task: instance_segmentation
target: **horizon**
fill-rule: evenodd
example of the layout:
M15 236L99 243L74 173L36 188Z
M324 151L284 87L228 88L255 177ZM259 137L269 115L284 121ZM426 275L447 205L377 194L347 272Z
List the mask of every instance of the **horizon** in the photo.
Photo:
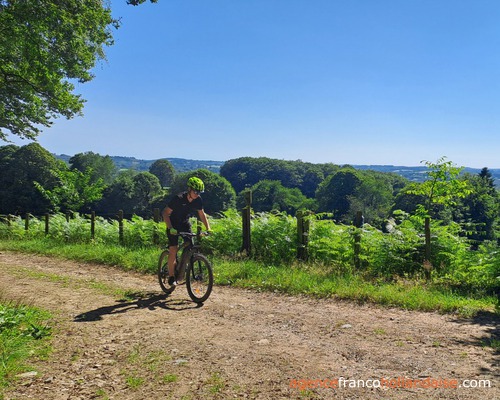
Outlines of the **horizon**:
M99 154L102 156L116 157L123 158L128 158L133 159L139 161L149 162L153 162L162 159L171 159L191 161L201 162L205 162L224 163L232 159L225 160L205 159L198 159L179 157L170 157L150 158L152 159L144 158L139 158L132 156L119 155ZM419 168L426 168L426 166L421 164L419 165L410 165L388 164L338 164L331 162L324 163L320 163L310 162L312 164L327 164L329 163L340 166L367 167L373 166L374 167L396 167ZM264 158L269 158L275 160L285 161L290 162L299 161L309 163L308 161L300 160L296 160L280 159L269 157L261 156ZM60 156L71 157L78 153L73 154L59 153L50 153L56 156ZM467 169L480 170L485 167L458 166ZM500 168L490 167L485 166L489 170L500 171ZM258 158L260 157L243 156L238 158L250 157L251 158Z
M38 141L49 152L75 154L90 151L100 154L126 154L138 159L161 159L165 153L174 154L175 158L225 160L247 156L342 165L373 165L420 166L422 160L434 162L443 156L460 167L500 169L500 80L500 54L497 50L500 39L500 2L489 0L481 1L424 0L403 2L392 0L343 2L332 0L288 0L241 2L221 0L215 6L202 1L159 0L157 4L145 3L137 7L126 5L126 0L113 0L111 6L113 16L121 19L122 25L114 34L116 44L104 50L108 58L93 69L95 80L85 84L76 84L76 92L87 100L82 116L70 120L58 119L40 134ZM15 144L22 145L31 141L9 136Z

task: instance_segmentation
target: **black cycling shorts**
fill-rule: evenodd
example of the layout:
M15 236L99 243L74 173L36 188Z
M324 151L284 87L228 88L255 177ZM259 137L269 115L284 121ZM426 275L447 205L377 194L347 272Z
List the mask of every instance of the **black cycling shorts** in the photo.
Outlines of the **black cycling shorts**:
M174 235L170 234L170 230L168 228L167 230L168 246L178 246L179 242L179 239L180 235ZM183 225L173 227L178 231L176 232L191 232L191 227L188 223Z

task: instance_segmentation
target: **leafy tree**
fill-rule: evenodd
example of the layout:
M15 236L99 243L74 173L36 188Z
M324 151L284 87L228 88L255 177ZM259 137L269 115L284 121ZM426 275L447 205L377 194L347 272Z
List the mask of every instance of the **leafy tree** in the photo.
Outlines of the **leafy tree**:
M299 188L304 195L310 198L314 198L316 190L321 182L325 179L325 175L322 169L321 165L309 164L310 163L305 163L298 166L301 179L301 183Z
M155 161L149 168L149 172L156 176L159 179L161 186L165 188L170 186L174 180L175 174L175 170L172 164L168 160L164 159L160 159Z
M66 168L59 170L54 170L53 172L59 183L52 189L45 189L41 183L34 182L35 185L45 198L51 202L51 208L55 211L80 211L78 212L90 211L90 206L95 202L101 199L104 188L105 187L102 179L92 182L93 178L92 169L87 169L83 172L76 170L70 170Z
M155 176L148 172L142 172L138 173L132 170L121 171L112 184L104 190L102 201L98 202L96 211L101 214L115 214L120 210L129 215L135 214L144 217L150 217L153 212L153 204L156 197L162 195L162 190L159 181Z
M500 196L494 186L492 177L487 175L489 171L483 169L479 175L466 175L464 179L466 179L472 189L470 193L459 201L458 205L455 209L455 220L463 225L468 237L475 241L493 240L496 238L495 229L495 225L500 216Z
M350 204L350 208L348 214L349 221L353 221L357 212L362 211L365 222L369 223L372 225L382 226L384 221L390 213L391 207L394 201L394 196L399 190L401 182L405 178L396 177L391 174L367 170L368 171L360 171L359 175L360 179L360 185L354 194L348 197Z
M445 207L456 205L458 198L462 198L471 193L468 183L464 180L458 178L463 168L455 166L451 161L447 161L445 156L436 161L436 163L425 161L424 162L428 169L427 175L428 179L422 183L414 186L406 190L407 193L419 196L423 196L424 201L417 210L419 214L426 216L431 216L434 206L441 205Z
M287 188L282 185L280 181L263 180L251 187L252 197L252 209L257 212L284 211L293 216L300 208L314 209L314 200L307 198L298 188ZM246 205L243 191L238 198L238 204L241 208Z
M68 0L64 1L50 0L27 1L11 0L0 0L0 140L7 140L7 133L34 140L41 131L40 126L50 127L54 118L62 115L68 119L81 114L84 102L80 95L74 94L74 80L83 83L89 81L93 78L91 71L97 62L105 57L103 47L113 44L111 27L118 28L118 21L112 18L110 9L104 6L102 0Z
M0 198L0 212L5 213L16 214L29 212L35 214L40 214L53 210L50 201L42 195L33 182L37 182L50 191L57 186L59 182L54 172L61 168L61 164L53 155L36 143L31 143L12 152L14 148L10 147L8 151L3 151L9 156L3 158L3 169L0 178L0 186L2 189L2 195Z
M484 181L485 185L492 189L494 189L495 188L494 179L492 174L490 170L486 167L483 167L478 176Z
M91 170L90 174L91 178L90 182L96 182L100 180L105 184L108 185L112 183L116 177L117 173L117 169L112 159L109 155L103 156L90 151L83 153L79 153L71 157L69 161L71 169L86 173L87 170Z
M138 174L136 171L131 170L127 170L119 173L114 182L104 190L102 199L98 203L96 207L96 212L100 214L116 214L119 210L123 210L126 214L133 214L134 204L135 206L134 191L134 176Z
M319 211L328 212L333 212L335 218L343 221L347 219L349 210L351 209L351 199L356 196L362 181L360 172L350 168L344 168L324 180L319 186L316 193L316 199L318 203L318 207Z
M132 210L133 213L144 217L148 217L152 215L152 209L151 204L155 196L158 196L161 192L161 186L157 177L149 172L141 172L133 177L133 191L131 199L134 204Z
M457 199L465 197L472 192L466 180L458 179L463 167L456 167L451 161L447 161L445 156L434 162L424 161L428 169L427 175L428 179L422 183L407 190L407 193L420 196L424 199L423 204L419 204L417 208L417 214L425 218L425 225L424 229L425 239L425 261L427 279L429 278L432 265L430 265L431 253L431 242L430 219L434 206L442 206L446 208L457 204Z
M287 161L267 158L263 157L257 158L247 157L240 158L229 160L221 167L220 174L229 181L237 192L240 192L263 180L271 180L280 181L283 186L289 188L299 188L307 197L314 197L314 194L320 182L329 174L337 169L333 164L313 164L300 161Z
M171 188L170 192L172 196L187 190L187 180L192 176L196 176L203 180L205 187L205 193L202 194L204 208L207 214L214 215L235 207L236 193L228 180L217 174L205 169L200 169L193 171L184 173L177 175Z

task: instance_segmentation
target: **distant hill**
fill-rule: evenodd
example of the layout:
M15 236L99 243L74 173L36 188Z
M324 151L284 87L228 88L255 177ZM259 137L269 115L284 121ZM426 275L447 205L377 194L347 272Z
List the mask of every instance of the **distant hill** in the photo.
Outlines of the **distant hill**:
M198 160L194 160L178 158L164 158L172 164L177 173L180 173L194 170L202 168L209 170L215 173L220 173L220 167L225 163L222 161ZM157 160L147 160L137 159L133 157L117 156L110 156L114 162L118 169L132 169L140 172L149 171L150 166ZM55 157L68 163L71 156L63 154L61 155L55 155Z
M395 173L404 177L411 181L421 182L426 178L426 174L427 168L424 166L418 166L410 167L404 166L382 165L354 165L353 167L358 169L367 170L373 170L382 172ZM500 188L500 169L489 169L490 172L495 180L495 185ZM473 168L465 167L463 173L478 174L482 171L478 168Z
M362 170L371 170L390 173L394 173L404 177L411 181L421 182L425 179L427 167L423 166L415 166L411 167L405 166L383 165L352 165L354 168ZM226 161L197 160L178 158L170 158L166 158L170 162L178 173L186 172L202 168L207 169L215 173L219 173L221 167ZM117 156L110 156L118 169L132 169L140 172L149 170L149 167L157 160L147 160L137 159L133 157ZM489 169L495 180L496 187L500 187L500 169ZM482 169L470 168L466 167L463 171L473 174L478 174ZM68 163L71 156L63 154L54 156Z

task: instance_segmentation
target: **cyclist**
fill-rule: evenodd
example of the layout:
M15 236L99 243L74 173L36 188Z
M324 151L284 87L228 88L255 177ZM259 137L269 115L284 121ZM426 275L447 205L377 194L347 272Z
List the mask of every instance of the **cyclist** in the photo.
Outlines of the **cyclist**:
M210 233L210 226L206 215L203 208L203 203L200 194L204 192L204 183L199 177L190 177L187 183L187 191L178 194L171 200L163 211L163 218L166 224L169 250L168 262L169 278L168 282L171 286L177 284L174 276L176 257L178 250L178 241L179 239L178 232L191 232L191 225L188 218L195 213L205 226Z

